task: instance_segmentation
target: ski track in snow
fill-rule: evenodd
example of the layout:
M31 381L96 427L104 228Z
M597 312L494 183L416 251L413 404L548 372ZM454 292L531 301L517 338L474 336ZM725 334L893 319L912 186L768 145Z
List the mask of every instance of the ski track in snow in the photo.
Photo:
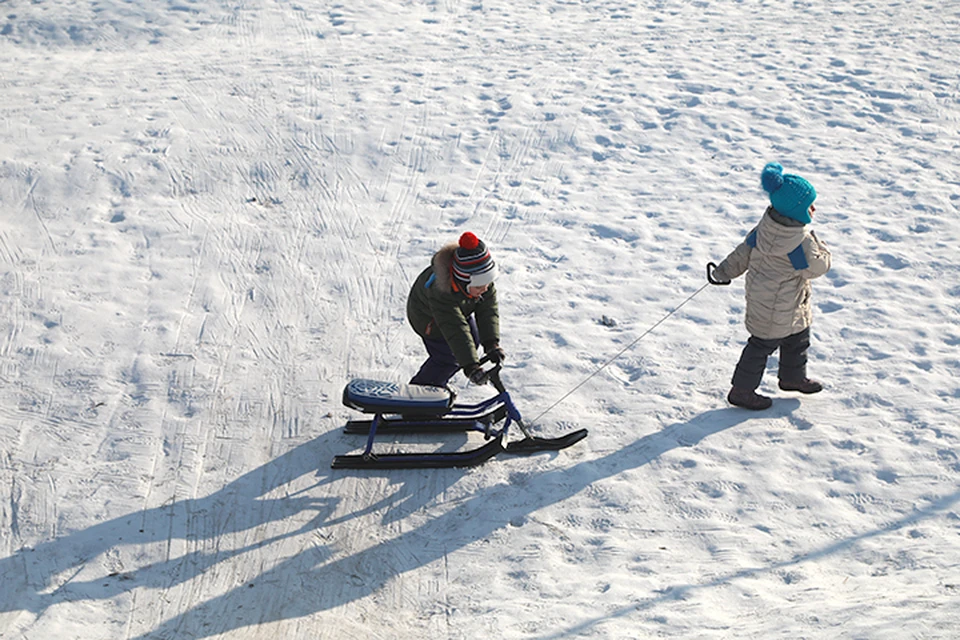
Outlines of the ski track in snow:
M12 638L343 638L794 637L949 638L956 626L960 456L957 447L960 288L957 155L959 10L905 3L536 2L217 3L69 2L6 2L1 20L0 306L0 636ZM332 455L358 449L363 439L342 434L341 387L356 375L405 380L419 364L422 351L403 314L407 287L437 248L467 228L486 239L499 262L507 383L525 415L536 416L589 375L596 376L537 423L545 432L590 427L590 439L556 455L497 459L474 471L333 472ZM742 285L707 289L670 316L703 282L702 265L731 251L764 209L758 169L774 158L812 180L820 193L816 229L836 253L832 271L813 286L817 312L810 370L829 384L819 397L779 396L772 412L754 416L725 406L722 396L744 339ZM422 437L387 446L455 448L479 443L476 437ZM667 322L611 363L609 359L666 316Z

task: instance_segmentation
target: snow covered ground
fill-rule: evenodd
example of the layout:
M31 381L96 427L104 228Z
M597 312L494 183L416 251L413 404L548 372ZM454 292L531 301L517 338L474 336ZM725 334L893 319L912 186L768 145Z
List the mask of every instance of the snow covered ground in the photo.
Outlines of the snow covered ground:
M960 74L960 5L876 0L780 2L760 0L356 0L344 2L261 0L4 0L0 7L0 637L13 639L726 638L960 638L960 260ZM468 229L487 241L499 266L507 386L538 434L588 427L590 438L560 453L500 458L468 471L334 471L331 458L361 448L363 437L343 434L342 387L355 375L405 382L422 361L421 346L403 316L407 288L434 250ZM744 341L742 282L702 290L706 261L723 259L765 210L759 169L774 159L809 179L820 193L815 228L834 253L834 270L814 284L816 311L810 373L828 384L823 394L803 398L777 391L772 370L762 390L776 396L773 409L756 415L726 405L727 384ZM406 439L405 446L449 449L480 444L474 436ZM485 396L459 379L464 400Z

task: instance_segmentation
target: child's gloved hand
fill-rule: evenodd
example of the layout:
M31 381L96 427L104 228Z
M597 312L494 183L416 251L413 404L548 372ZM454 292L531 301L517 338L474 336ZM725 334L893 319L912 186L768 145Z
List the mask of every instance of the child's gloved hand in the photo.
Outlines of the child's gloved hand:
M488 374L478 363L472 363L472 364L463 369L465 374L473 384L480 385L484 385L489 381Z
M500 347L498 343L491 343L484 347L485 354L493 364L498 364L504 361L506 356L504 350Z
M729 285L732 281L721 277L717 277L718 266L712 262L707 263L707 278L709 283L713 285L720 285L722 286Z

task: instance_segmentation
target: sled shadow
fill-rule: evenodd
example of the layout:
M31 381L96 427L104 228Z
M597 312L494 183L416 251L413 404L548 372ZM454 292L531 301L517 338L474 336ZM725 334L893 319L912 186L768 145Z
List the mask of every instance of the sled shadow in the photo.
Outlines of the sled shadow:
M574 496L595 482L644 465L679 447L692 446L706 438L739 425L759 415L748 411L725 408L706 412L684 423L673 424L603 457L525 477L522 486L500 484L482 489L454 508L417 528L347 557L330 561L328 556L305 557L306 552L280 563L257 577L257 583L298 586L296 595L264 611L261 596L253 589L239 587L179 614L137 638L172 637L178 629L191 628L190 622L208 619L217 612L231 611L230 620L220 620L215 633L222 633L267 622L304 617L339 607L374 594L398 576L425 566L457 550L481 540L536 511ZM419 475L406 481L403 489L393 496L404 512L411 513L406 503L426 476ZM791 414L801 404L796 399L778 401L773 411L761 415L766 418ZM402 478L411 470L363 472ZM375 507L371 506L326 525L371 512ZM522 489L523 501L516 500L516 493ZM396 520L401 516L388 513L386 518Z

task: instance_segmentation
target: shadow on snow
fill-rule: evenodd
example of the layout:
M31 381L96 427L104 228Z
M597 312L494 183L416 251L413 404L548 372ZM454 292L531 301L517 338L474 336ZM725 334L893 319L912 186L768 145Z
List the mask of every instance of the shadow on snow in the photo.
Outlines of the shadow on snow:
M193 634L205 632L196 628L204 620L217 619L207 636L272 621L299 618L338 607L374 594L398 576L425 566L456 550L481 540L527 515L577 494L595 482L644 465L679 447L695 445L705 438L744 423L756 415L745 411L725 408L706 412L686 422L668 426L604 457L527 476L522 486L500 484L482 489L449 511L393 538L349 556L330 561L329 554L311 550L283 561L256 578L257 585L276 585L279 592L266 607L261 590L239 587L179 614L138 638L172 638L187 627ZM789 415L801 404L795 398L778 402L778 415ZM406 485L398 492L408 499L419 488ZM401 477L409 471L355 472L389 474L391 478ZM421 500L415 505L405 505L404 512L411 513L425 502ZM284 592L288 585L296 585L296 593ZM340 473L320 471L322 475L338 477ZM493 510L491 504L509 508ZM374 507L365 507L362 512L369 513Z
M1 611L25 610L38 614L60 602L110 599L139 588L164 589L195 579L222 562L280 540L318 531L386 509L385 523L396 522L422 508L464 474L461 470L341 472L323 468L344 441L338 429L297 447L204 498L186 500L123 516L20 551L0 561ZM744 423L756 414L728 408L708 411L684 423L676 423L600 458L523 477L520 484L487 486L447 512L393 538L349 556L333 560L329 546L311 546L223 594L191 607L137 638L180 638L186 628L197 638L273 621L298 618L339 607L374 594L397 576L413 571L478 541L540 509L572 497L595 482L644 465L678 447L695 445L708 437ZM844 551L864 540L899 529L941 512L960 500L958 491L888 526L770 566L741 570L698 585L677 585L644 602L565 631L563 635L584 631L611 617L617 617L740 578L778 570ZM164 543L177 538L212 541L208 549L191 551L183 555L87 582L75 581L85 565L118 546ZM315 489L353 475L384 475L401 479L409 473L399 489L375 503L348 514L333 517L341 498L307 496ZM218 538L281 521L304 511L315 511L314 516L298 528L233 549L219 549ZM317 469L322 464L316 485L279 499L262 497ZM778 401L775 410L780 417L788 416L801 404L795 399ZM35 576L44 567L54 567L61 585L51 589L53 576ZM429 492L425 490L424 474L430 474Z

